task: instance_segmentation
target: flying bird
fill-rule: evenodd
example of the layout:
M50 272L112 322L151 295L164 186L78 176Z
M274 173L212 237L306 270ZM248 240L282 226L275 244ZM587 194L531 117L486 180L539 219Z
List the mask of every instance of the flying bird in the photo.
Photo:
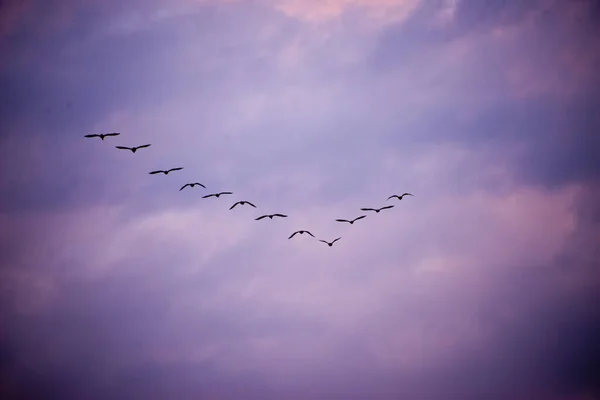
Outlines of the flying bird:
M222 195L229 195L234 194L231 192L218 192L220 193L215 193L203 196L203 198L215 197L218 198Z
M402 200L404 196L414 196L413 194L409 193L405 193L401 195L394 195L390 196L387 200L389 200L393 198L398 198L398 200Z
M242 205L247 204L255 208L257 207L249 201L239 201L235 203L230 207L230 210L237 206L238 205Z
M315 237L311 232L304 230L300 230L291 234L291 235L288 239L288 240L294 237L294 235L298 234L302 234L306 233L314 238Z
M149 174L157 174L162 173L166 175L171 172L181 170L184 168L182 167L178 167L176 168L172 168L168 170L158 170L150 172Z
M356 221L362 219L366 217L366 215L361 215L363 216L356 217L355 219L351 220L340 219L336 219L337 222L346 222L350 224L352 224Z
M394 205L390 205L388 206L382 207L378 209L370 208L361 208L362 211L376 211L374 212L378 213L383 210L388 209L390 209L394 207Z
M151 145L152 144L148 144L144 145L136 146L132 147L120 146L114 146L118 149L125 150L129 150L133 153L135 153L138 149L150 147Z
M206 186L200 183L196 182L192 183L188 183L182 186L179 190L180 191L189 186L189 187L200 186L206 189Z
M328 242L324 240L318 240L325 243L330 247L332 247L335 242L341 239L341 237L340 237L336 239L331 242Z
M83 137L90 138L99 137L102 141L106 137L112 136L116 136L120 135L120 133L114 132L113 133L99 134L92 134L86 135Z
M267 217L271 219L273 219L274 216L285 218L283 217L288 217L287 215L279 214L272 214L268 215L263 215L255 219L256 220L260 220Z

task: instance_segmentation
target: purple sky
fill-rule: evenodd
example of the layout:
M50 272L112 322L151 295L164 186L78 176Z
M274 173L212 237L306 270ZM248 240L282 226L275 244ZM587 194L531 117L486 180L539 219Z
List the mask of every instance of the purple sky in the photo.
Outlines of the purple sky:
M600 2L589 0L242 0L8 1L0 4L0 397L10 399L287 399L292 400L341 399L525 399L600 400L600 77ZM362 215L360 208L388 205L397 206L348 226L334 220ZM343 238L331 248L306 235L286 238L297 229L308 229L320 239ZM114 145L153 145L134 154L114 149ZM119 131L118 138L84 139L84 134ZM287 213L290 218L254 221L261 213ZM184 166L168 176L148 175L149 170ZM253 201L259 208L228 208L239 199ZM233 197L201 199L213 191L234 191ZM407 191L416 194L399 202L386 197ZM208 187L178 190L184 183L196 181Z

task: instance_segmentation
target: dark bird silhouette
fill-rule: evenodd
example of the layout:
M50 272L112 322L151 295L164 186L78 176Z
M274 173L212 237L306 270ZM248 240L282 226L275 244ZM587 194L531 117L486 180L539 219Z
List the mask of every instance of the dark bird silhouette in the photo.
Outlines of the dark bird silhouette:
M256 220L260 220L264 218L268 218L273 219L273 217L278 216L276 217L280 217L284 218L289 216L281 214L280 214L272 214L268 215L263 215L255 219Z
M356 221L362 219L366 217L366 215L361 215L363 216L356 217L355 219L351 220L340 219L336 219L337 222L346 222L350 224L352 224Z
M120 133L114 132L113 133L99 134L92 134L86 135L83 137L90 138L99 137L102 141L106 137L112 136L116 136L120 135Z
M182 186L179 190L180 191L189 186L189 187L200 186L206 189L206 186L200 183L196 182L192 183L188 183Z
M218 198L222 195L229 195L234 194L231 192L218 192L220 193L215 193L203 196L203 198L215 197Z
M181 170L184 168L182 167L178 167L176 168L172 168L168 170L158 170L150 172L149 174L157 174L162 173L166 175L171 172Z
M398 198L398 200L402 200L404 196L414 196L413 194L409 193L405 193L401 195L394 195L390 196L387 200L389 200L393 198Z
M388 209L390 209L394 207L394 205L390 205L388 206L382 207L378 209L370 208L361 208L362 211L376 211L374 212L378 213L383 210Z
M237 206L238 205L242 205L247 204L255 208L257 207L249 201L239 201L235 203L230 207L230 210Z
M150 147L151 145L152 144L148 144L144 145L136 146L132 147L120 146L114 146L118 149L126 150L130 150L133 153L135 153L138 149Z
M288 240L294 237L294 235L298 234L302 234L306 233L314 238L315 237L311 232L304 230L300 230L291 234L291 235L288 239Z
M340 237L336 239L331 242L328 242L324 240L318 240L325 243L330 247L332 247L335 242L341 239L341 237Z

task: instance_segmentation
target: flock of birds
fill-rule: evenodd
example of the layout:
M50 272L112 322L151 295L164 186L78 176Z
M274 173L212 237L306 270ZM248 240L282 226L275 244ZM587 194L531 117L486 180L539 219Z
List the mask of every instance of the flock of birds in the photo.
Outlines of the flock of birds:
M106 137L120 136L120 132L111 132L113 133L93 134L84 135L87 138L100 138L103 142ZM151 143L143 145L131 147L123 146L114 146L118 149L123 150L128 150L135 154L140 149L151 147ZM150 175L161 174L168 175L169 173L182 170L184 167L176 167L165 170L157 170L149 172ZM393 204L378 208L361 208L360 211L371 211L376 213L393 208ZM273 214L267 214L259 216L255 220L261 220L266 218L273 219L274 217L287 218L288 215L277 213ZM242 206L247 205L257 209L257 206L250 202L245 200L241 200L234 203L228 210L234 209L238 205ZM225 195L232 195L234 192L223 191L202 196L202 198L208 198L213 197L218 198ZM352 225L357 221L366 218L368 215L361 215L351 220L343 219L334 220L341 223L348 223ZM179 190L180 191L188 187L193 188L199 186L206 189L206 186L199 182L185 183ZM316 238L309 230L299 230L294 232L289 236L288 240L293 238L296 234L307 234L316 239ZM401 200L406 196L415 196L410 193L404 193L400 195L395 194L387 198L388 201L395 198ZM342 237L339 237L330 242L325 240L317 239L331 247Z

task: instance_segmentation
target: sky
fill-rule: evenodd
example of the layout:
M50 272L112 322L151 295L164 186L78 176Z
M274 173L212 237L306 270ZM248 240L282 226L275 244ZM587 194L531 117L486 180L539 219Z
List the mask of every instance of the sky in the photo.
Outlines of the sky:
M190 0L6 1L0 1L0 395L8 399L288 399L292 400L351 399L509 399L600 400L600 157L600 23L600 3L592 0ZM152 146L132 154L114 147L148 144ZM261 214L284 213L289 218L253 220ZM184 167L167 175L148 175L148 171ZM102 141L84 134L121 132ZM202 195L230 190L234 195L203 199ZM178 189L187 182L202 182L207 188ZM228 207L240 200L249 200L258 207ZM376 214L359 208L396 206ZM317 238L306 235L287 236L298 229L310 230ZM352 225L334 221L368 215ZM406 192L414 193L400 201L387 197ZM330 247L316 239L328 240L343 238Z

